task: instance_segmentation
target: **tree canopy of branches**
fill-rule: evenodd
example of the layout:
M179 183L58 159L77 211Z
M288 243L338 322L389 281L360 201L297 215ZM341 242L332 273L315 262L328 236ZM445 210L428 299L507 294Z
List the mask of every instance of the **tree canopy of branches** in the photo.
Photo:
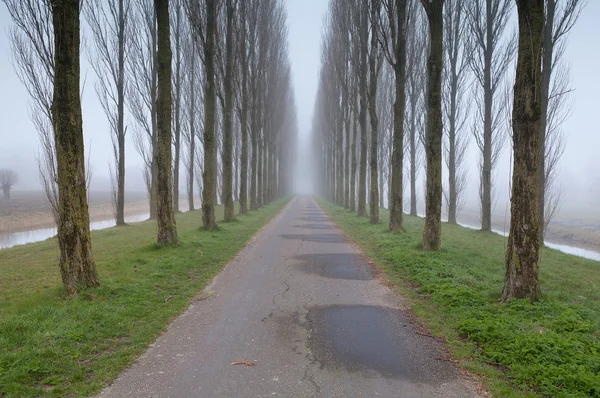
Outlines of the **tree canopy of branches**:
M126 137L125 116L125 93L127 89L125 75L126 50L130 45L129 34L131 28L129 23L131 8L131 0L89 0L84 3L84 13L91 30L95 49L88 51L91 64L97 76L96 92L108 120L111 136L115 169L114 176L111 172L111 178L114 182L113 190L116 221L117 225L125 225L125 141Z
M10 28L9 33L13 65L18 76L30 96L30 117L37 131L41 147L37 158L39 177L47 203L56 223L58 223L58 182L54 143L52 112L52 96L55 67L54 52L54 32L52 24L52 13L49 2L33 0L4 0L14 25Z
M493 202L493 169L497 162L505 141L505 135L500 129L503 112L502 107L507 103L498 100L505 74L514 57L515 45L515 39L514 35L507 39L503 36L510 16L513 0L470 0L466 8L471 42L469 49L469 62L475 77L475 81L478 88L475 102L478 110L475 124L473 128L473 134L480 153L480 197L482 230L491 231L491 221Z

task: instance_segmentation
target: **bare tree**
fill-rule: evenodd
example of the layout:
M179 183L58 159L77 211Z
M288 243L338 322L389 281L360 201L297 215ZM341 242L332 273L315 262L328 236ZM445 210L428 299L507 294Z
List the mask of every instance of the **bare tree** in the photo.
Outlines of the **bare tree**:
M171 6L172 10L171 17L172 42L174 71L173 76L173 116L172 120L173 136L173 149L174 153L173 166L173 185L172 189L173 195L173 206L176 213L180 213L179 202L180 164L181 164L182 122L183 89L184 79L183 75L184 51L184 19L183 0L171 0Z
M542 60L542 84L541 91L542 101L541 105L542 117L542 122L540 142L540 166L538 170L540 223L539 233L541 244L543 244L546 228L559 209L562 199L562 191L555 184L558 164L564 150L565 143L561 125L571 112L571 104L569 100L569 95L572 90L570 86L569 71L562 61L562 57L566 46L567 35L575 24L586 2L585 0L569 0L560 2L556 0L545 0Z
M376 104L377 94L378 78L381 62L381 54L379 48L379 28L381 8L381 0L371 0L370 7L371 37L369 56L369 115L371 127L370 176L370 224L377 224L379 221L379 197L380 193L378 189L378 135L379 123Z
M215 59L217 30L218 0L206 0L198 1L188 0L186 5L190 23L193 29L194 41L198 47L202 49L205 74L204 105L203 155L202 200L202 223L205 230L215 230L217 226L215 215L216 174L215 128L216 104Z
M52 115L51 109L54 72L54 38L50 3L33 0L3 0L6 5L14 25L8 32L11 43L12 62L17 75L25 87L30 97L30 117L38 133L41 147L38 153L37 160L39 176L47 203L56 223L58 223L58 182L54 143Z
M241 149L240 164L240 179L239 202L240 203L239 214L248 214L248 164L249 150L248 146L249 130L249 78L250 58L252 49L248 42L249 30L249 14L251 14L250 5L248 1L240 1L240 17L238 20L238 28L237 32L239 36L238 45L238 49L240 56L240 65L239 72L241 75L240 83L241 87L240 110Z
M111 179L115 180L115 195L116 225L125 225L124 213L125 195L125 145L126 131L124 114L126 85L125 74L125 66L126 50L129 46L129 15L131 8L130 0L90 0L84 3L84 13L91 30L95 49L88 51L90 62L98 78L96 86L96 92L107 118L111 134L115 169L115 174L111 173Z
M184 90L184 101L187 106L182 115L187 119L187 129L182 130L183 140L186 144L188 149L187 155L184 156L184 162L187 172L186 182L187 186L188 210L192 212L195 208L194 203L194 185L196 181L197 157L197 140L202 141L201 130L198 125L202 126L203 110L203 99L201 95L203 83L202 75L199 64L197 48L191 38L191 32L189 29L185 32L188 39L184 40L185 60L184 66L185 72L186 86Z
M467 72L468 68L468 58L466 54L466 40L467 26L465 22L465 7L468 0L446 0L444 12L444 22L445 26L444 33L445 64L443 81L444 87L443 95L444 115L446 120L444 145L445 161L448 171L448 188L446 198L448 214L448 223L457 224L457 215L461 208L464 201L462 194L466 188L467 174L464 163L466 153L468 145L468 139L465 133L465 127L468 117L469 102L464 98L469 85Z
M387 60L393 66L395 81L394 93L395 99L393 113L393 131L391 169L390 204L389 203L390 212L389 231L400 231L403 227L403 173L404 149L403 145L406 98L406 72L407 56L406 52L407 10L407 0L383 0L384 13L387 18L381 36L383 44L382 48Z
M234 25L236 14L237 1L233 0L226 0L225 13L226 11L226 49L225 64L224 87L224 118L223 151L223 184L224 222L235 220L235 215L233 197L233 160L232 156L233 144L233 129L234 95L233 85L234 71Z
M444 0L421 0L429 21L430 41L430 51L427 66L428 83L427 98L427 125L425 141L425 148L427 164L427 187L425 225L423 235L423 250L440 250L441 238L442 172L442 137L443 133L442 114L442 97L441 92L443 61L443 8Z
M539 150L542 124L541 111L542 96L535 94L541 92L542 56L542 38L544 23L544 0L516 0L519 25L518 56L514 93L513 116L513 139L514 159L511 202L511 221L505 261L506 269L503 291L501 300L505 302L513 298L535 300L540 296L539 273L539 253L540 241L538 232L540 223L538 202L539 198L539 187L538 172L540 151Z
M491 219L493 203L493 171L503 147L505 136L499 128L501 124L502 106L506 103L497 99L506 72L514 57L515 47L515 38L513 34L509 39L504 39L504 32L509 19L512 6L512 0L471 0L466 10L471 40L469 51L469 64L474 74L476 83L479 88L476 92L475 100L478 111L473 133L480 152L480 195L482 230L491 232Z
M156 102L158 94L157 72L158 68L157 51L157 33L156 18L153 0L134 0L134 6L130 16L131 20L130 27L131 46L126 63L128 85L126 93L129 110L137 126L133 136L135 148L144 161L144 176L149 196L150 212L150 218L154 220L157 216L157 167L156 160L158 144L157 123L157 106Z
M8 169L0 169L0 188L2 189L4 198L6 200L10 200L11 196L11 190L14 185L18 182L18 174L14 170Z
M60 251L60 268L64 287L68 293L74 294L84 288L100 286L91 249L90 226L87 197L81 103L79 90L80 76L80 2L76 0L57 0L52 2L52 19L55 36L55 62L54 89L52 103L52 112L56 147L59 199L59 213L58 236Z
M417 181L423 162L423 148L420 137L425 129L425 121L427 110L425 104L426 72L426 51L428 47L428 39L427 22L422 9L416 0L407 0L407 15L414 17L408 18L407 27L407 37L412 37L408 42L406 52L406 89L407 105L405 111L405 127L407 134L406 149L408 153L408 169L410 188L410 216L417 216Z

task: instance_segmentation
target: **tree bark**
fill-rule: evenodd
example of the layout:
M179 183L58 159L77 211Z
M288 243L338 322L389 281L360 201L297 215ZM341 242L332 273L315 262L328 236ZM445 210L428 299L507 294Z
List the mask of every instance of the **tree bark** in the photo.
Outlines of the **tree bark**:
M155 0L155 6L157 22L158 50L157 48L158 70L157 124L158 140L157 163L157 207L158 229L157 244L174 245L178 243L178 237L173 206L172 175L172 134L171 130L172 116L172 63L169 10L169 0Z
M506 269L504 286L501 300L505 302L513 298L535 300L540 296L539 275L539 249L540 245L539 228L540 223L538 203L539 199L538 184L539 152L541 129L541 78L542 36L544 21L544 0L517 0L519 31L518 57L514 90L513 113L512 117L514 160L511 205L511 222L505 261Z
M60 269L64 288L70 294L74 294L83 289L100 285L92 253L89 216L86 187L84 149L80 88L80 0L56 0L51 2L54 34L55 64L54 87L52 111L58 175L59 209L58 237L60 252Z
M401 231L403 228L403 154L404 116L406 101L405 87L406 83L406 0L394 0L396 15L397 26L396 24L397 33L396 48L394 48L395 58L394 70L395 76L395 94L393 131L392 154L391 183L390 192L390 208L389 231Z
M358 208L357 212L359 217L364 217L367 215L366 210L366 182L367 151L368 147L367 142L367 105L368 101L367 96L367 83L368 63L367 59L368 55L368 8L366 4L358 11L361 13L360 40L360 57L359 82L360 112L359 110L359 123L361 132L360 149L359 177L358 198Z
M206 0L206 42L204 47L205 67L206 71L205 92L205 97L204 144L204 160L202 200L202 215L203 229L211 231L217 228L214 205L215 201L216 183L215 172L216 168L215 143L215 116L216 106L215 71L214 58L216 26L217 21L216 4L216 0Z
M423 234L423 250L440 250L441 240L442 172L442 136L443 132L442 120L441 82L443 63L443 0L420 0L426 11L429 23L430 39L430 52L427 67L428 80L427 101L427 123L425 143L427 166L427 184L425 226Z
M227 222L235 220L235 215L233 197L233 165L232 161L233 133L233 109L234 105L233 96L233 35L235 10L233 0L227 0L226 5L227 22L226 43L226 57L224 89L225 93L224 125L223 146L223 184L224 221Z

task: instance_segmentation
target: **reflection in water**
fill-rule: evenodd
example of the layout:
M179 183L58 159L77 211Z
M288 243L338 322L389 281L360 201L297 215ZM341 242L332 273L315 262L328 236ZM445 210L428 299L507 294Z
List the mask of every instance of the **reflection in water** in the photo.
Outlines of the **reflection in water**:
M3 249L25 244L42 241L55 236L58 230L54 227L20 232L9 233L5 234L0 234L0 249ZM90 223L91 230L98 230L110 228L116 226L116 221L112 219L100 221ZM149 213L144 213L142 214L134 215L125 217L125 221L128 223L134 223L144 221L149 218Z

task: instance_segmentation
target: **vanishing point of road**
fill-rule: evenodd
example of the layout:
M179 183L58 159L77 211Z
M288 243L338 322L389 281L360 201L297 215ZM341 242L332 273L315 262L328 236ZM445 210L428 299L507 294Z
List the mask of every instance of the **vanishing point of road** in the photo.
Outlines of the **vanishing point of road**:
M198 299L168 329L137 362L99 396L104 397L428 397L478 397L477 384L448 359L448 355L436 340L418 332L399 296L383 285L368 262L311 198L297 197L241 251ZM247 362L254 365L231 365L235 362Z

